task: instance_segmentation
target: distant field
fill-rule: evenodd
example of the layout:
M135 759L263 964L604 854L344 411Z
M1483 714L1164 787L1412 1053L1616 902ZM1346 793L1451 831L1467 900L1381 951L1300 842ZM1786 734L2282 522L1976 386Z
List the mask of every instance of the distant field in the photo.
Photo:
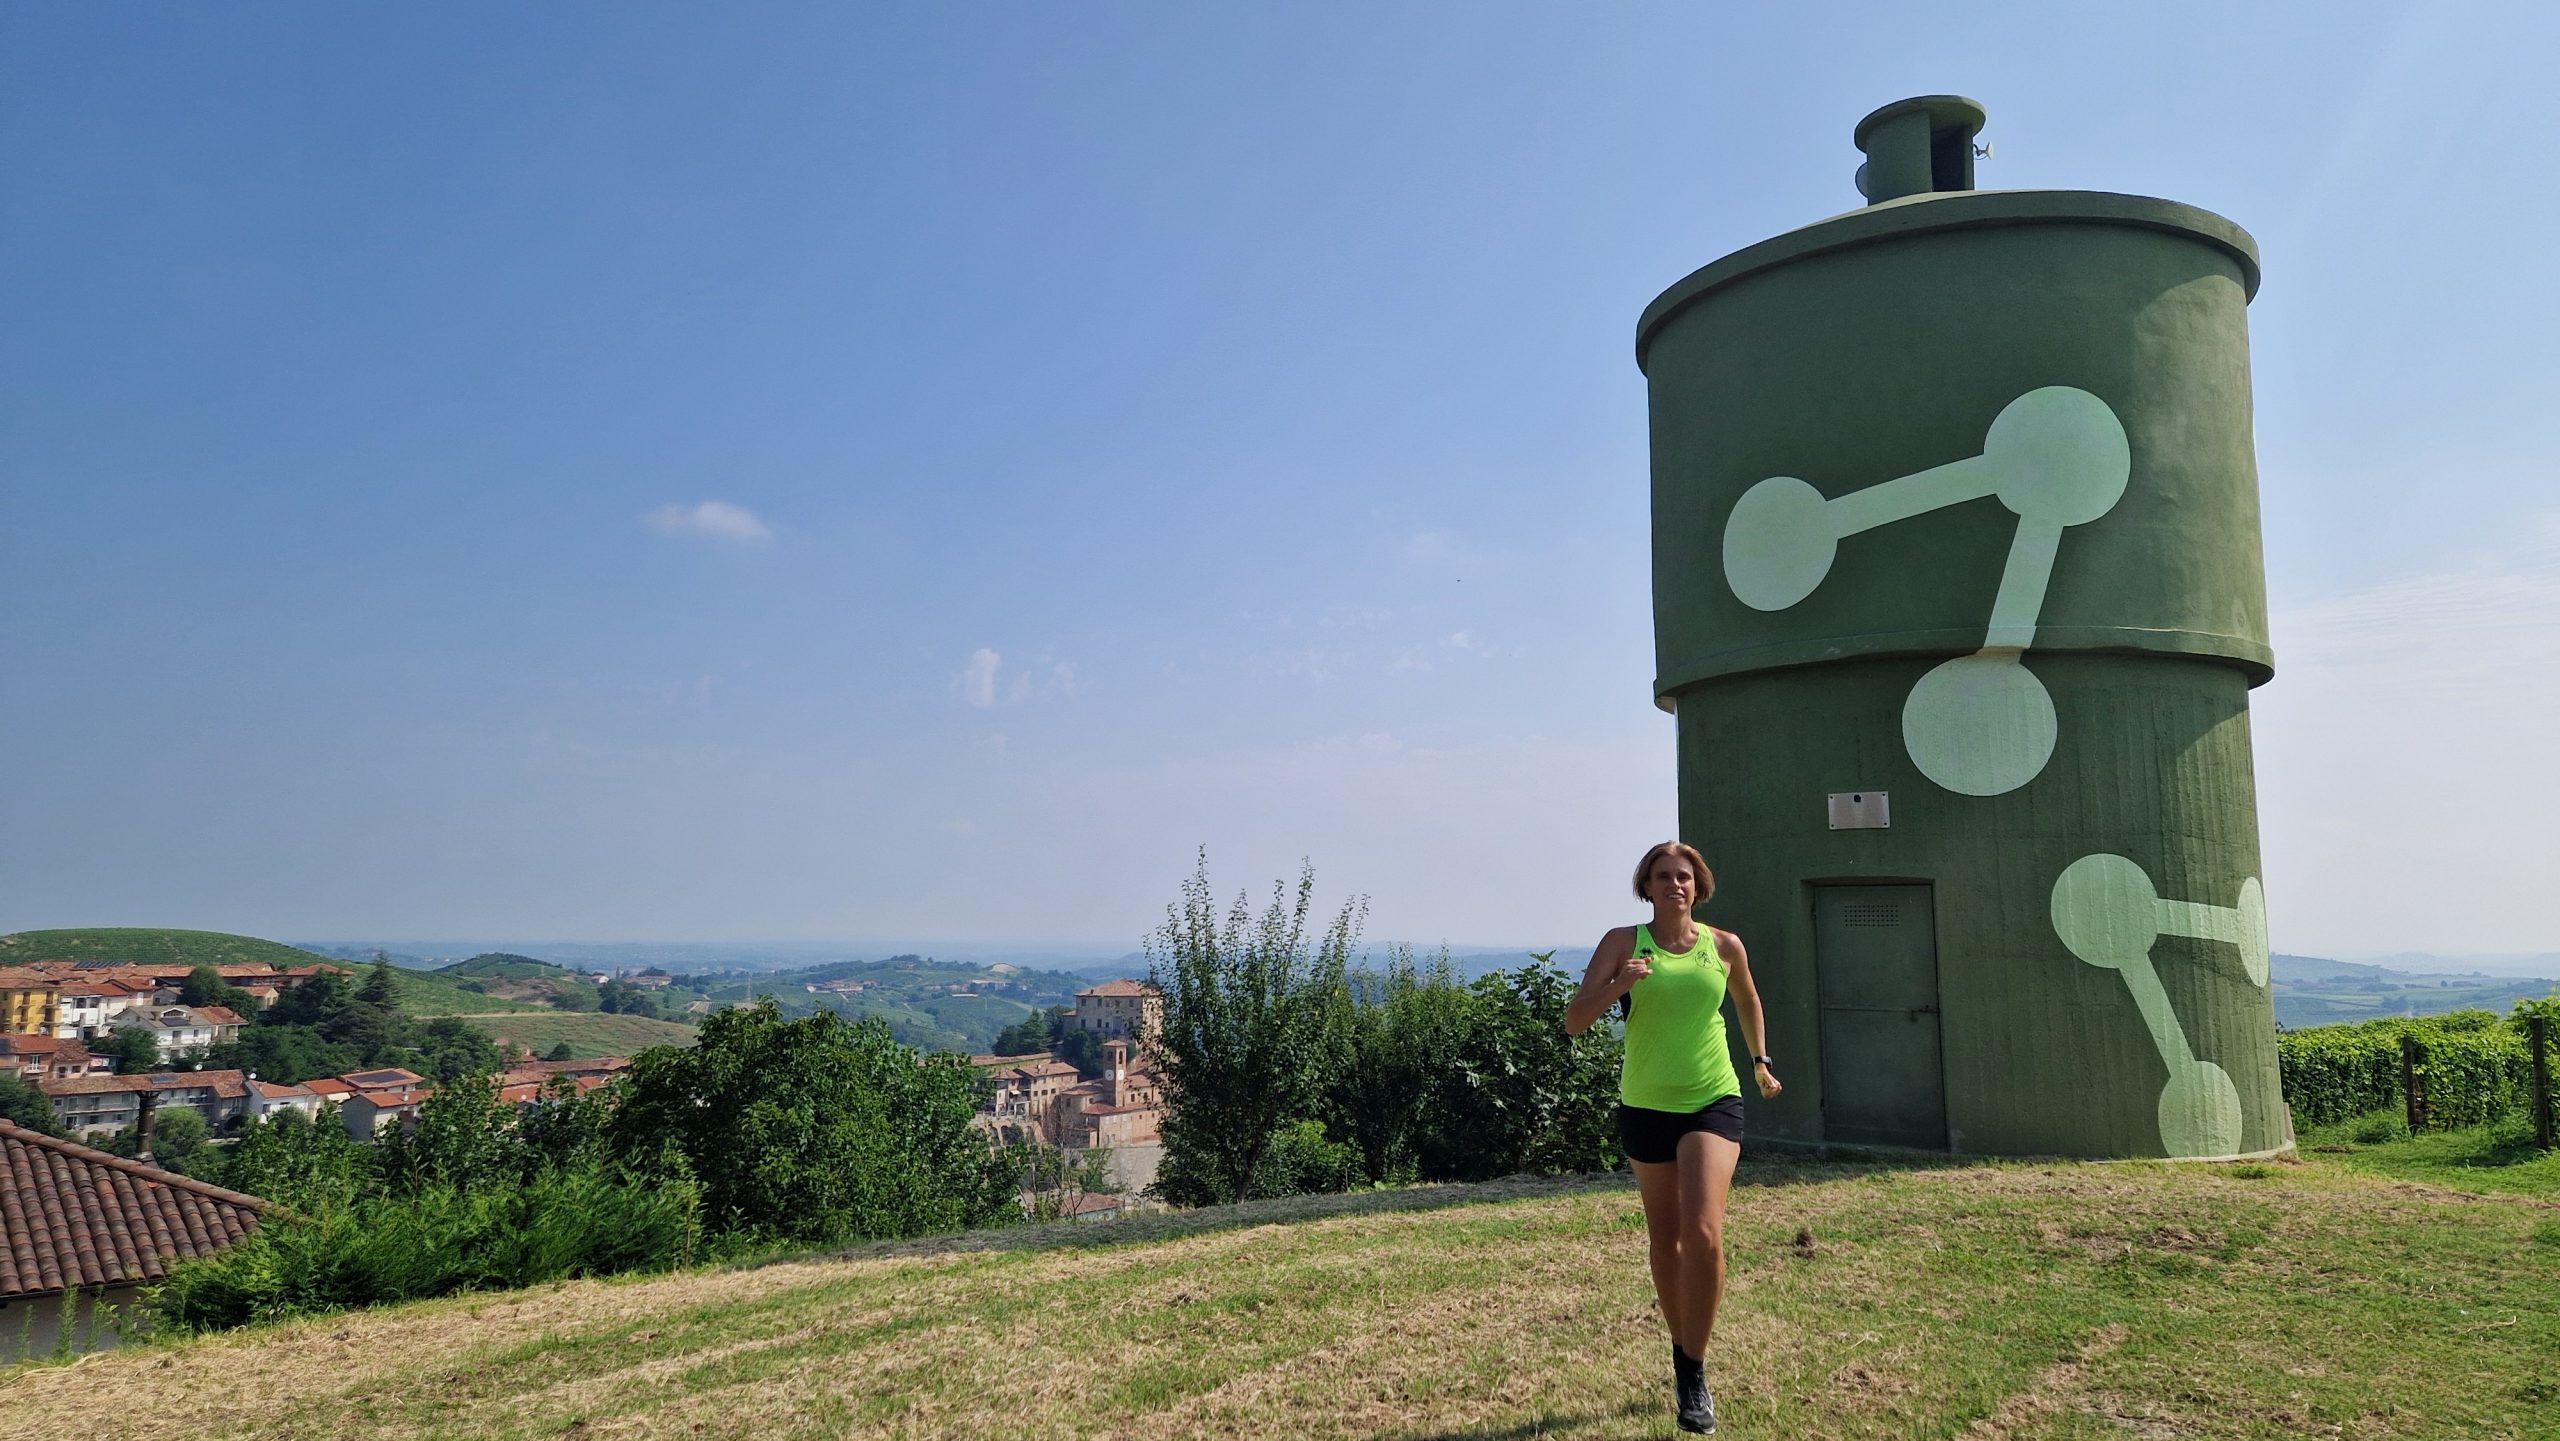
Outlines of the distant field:
M580 1059L610 1055L626 1055L653 1045L692 1045L697 1033L692 1025L614 1014L534 1011L523 1014L474 1016L471 1022L495 1038L511 1041L543 1056L564 1039Z
M353 964L272 941L241 935L206 931L158 928L78 928L31 931L0 936L0 965L18 965L43 960L120 961L151 965L242 964L264 963L283 968L326 962L341 965Z

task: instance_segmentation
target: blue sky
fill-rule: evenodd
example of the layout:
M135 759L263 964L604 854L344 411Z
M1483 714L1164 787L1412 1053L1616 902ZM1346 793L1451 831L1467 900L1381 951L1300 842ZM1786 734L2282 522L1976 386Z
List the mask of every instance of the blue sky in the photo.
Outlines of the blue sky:
M1472 943L1579 941L1618 919L1631 855L1672 829L1671 722L1651 707L1644 395L1631 328L1653 294L1717 254L1853 204L1851 124L1883 101L1954 90L1989 106L1982 184L2165 194L2228 214L2259 237L2268 278L2251 316L2277 681L2256 696L2267 885L2277 947L2328 954L2560 950L2545 900L2560 854L2540 772L2560 708L2560 448L2550 431L2559 198L2548 74L2560 13L2546 6L1761 7L14 6L0 12L0 386L1 927L162 923L280 935L1137 941L1204 844L1221 888L1265 884L1311 857L1327 895L1369 894L1372 936Z

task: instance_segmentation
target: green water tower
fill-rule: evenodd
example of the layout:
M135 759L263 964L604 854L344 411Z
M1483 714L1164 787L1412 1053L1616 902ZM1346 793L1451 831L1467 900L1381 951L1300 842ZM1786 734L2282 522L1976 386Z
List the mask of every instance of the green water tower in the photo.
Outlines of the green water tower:
M2284 1153L2294 1144L2277 1074L2246 697L2270 677L2244 313L2260 277L2254 241L2224 218L2171 201L2091 191L1975 191L1979 104L1933 95L1884 106L1856 126L1865 206L1733 252L1671 286L1642 315L1637 357L1650 385L1657 702L1676 715L1682 836L1704 850L1720 881L1706 915L1750 944L1786 1093L1751 1108L1752 1133L1770 1139L1989 1154L2226 1157Z

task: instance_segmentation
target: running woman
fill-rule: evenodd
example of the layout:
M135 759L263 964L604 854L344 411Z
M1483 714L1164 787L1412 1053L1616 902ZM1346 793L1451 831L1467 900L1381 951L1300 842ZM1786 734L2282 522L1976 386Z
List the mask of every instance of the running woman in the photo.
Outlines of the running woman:
M1677 1424L1684 1432L1713 1433L1714 1403L1702 1370L1724 1282L1722 1220L1743 1132L1743 1096L1727 1047L1722 1005L1729 992L1749 1048L1757 1089L1765 1100L1782 1091L1766 1050L1763 1012L1739 937L1695 921L1691 912L1713 895L1714 877L1695 848L1672 840L1648 849L1634 873L1634 894L1654 908L1650 922L1612 929L1601 940L1566 1011L1565 1029L1578 1035L1619 1004L1625 1015L1618 1132L1637 1179L1648 1231L1652 1275L1662 1315L1671 1334Z

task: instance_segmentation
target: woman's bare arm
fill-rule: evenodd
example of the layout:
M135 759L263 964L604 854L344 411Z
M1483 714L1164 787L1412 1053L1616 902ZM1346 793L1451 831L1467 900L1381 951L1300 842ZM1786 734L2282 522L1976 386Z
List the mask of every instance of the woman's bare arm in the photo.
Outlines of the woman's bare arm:
M1634 927L1619 927L1606 932L1595 950L1580 984L1567 1006L1564 1027L1568 1034L1579 1034L1590 1027L1637 982L1649 973L1649 964L1633 954Z
M1747 952L1739 937L1729 932L1715 931L1717 949L1726 963L1728 993L1732 998L1749 1054L1755 1057L1767 1054L1764 1010L1749 967ZM1774 1098L1783 1088L1771 1069L1754 1062L1754 1074L1763 1099Z

